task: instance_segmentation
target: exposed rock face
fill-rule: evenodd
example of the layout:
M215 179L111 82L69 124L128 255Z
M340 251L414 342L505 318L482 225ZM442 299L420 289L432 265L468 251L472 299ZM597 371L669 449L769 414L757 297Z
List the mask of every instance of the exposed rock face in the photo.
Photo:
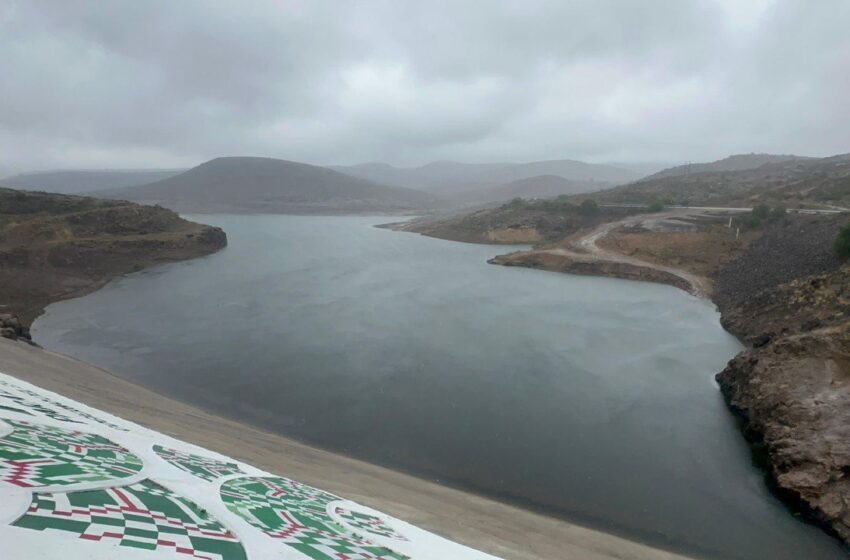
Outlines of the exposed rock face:
M0 337L16 340L20 339L31 340L29 329L23 325L18 316L12 314L4 313L0 315Z
M0 310L17 314L21 326L26 326L51 302L70 297L76 297L97 289L112 278L158 263L191 258L215 252L227 244L226 236L221 229L187 221L172 211L160 207L146 206L120 201L108 201L84 197L0 189ZM4 331L3 336L11 336L11 331ZM25 338L22 333L16 333L17 338Z
M756 444L762 446L770 475L781 495L815 520L829 527L846 542L850 542L850 321L840 325L782 337L763 346L742 352L716 377L729 405L743 420L746 436Z
M746 437L761 449L768 473L780 495L793 506L850 544L850 264L842 264L831 252L831 241L843 220L808 219L774 227L751 246L749 251L716 274L723 325L752 347L735 357L716 378L729 406L742 420Z

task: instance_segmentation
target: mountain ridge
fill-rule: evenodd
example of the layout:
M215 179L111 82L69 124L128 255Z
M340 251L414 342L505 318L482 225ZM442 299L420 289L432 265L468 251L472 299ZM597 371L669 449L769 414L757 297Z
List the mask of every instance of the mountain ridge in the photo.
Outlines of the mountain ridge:
M189 212L288 213L328 213L411 212L427 210L440 205L439 199L427 193L381 184L341 173L331 169L298 162L272 158L237 156L226 156L212 159L173 177L144 185L98 192L99 196L110 198L125 198L133 201L158 204L175 210Z

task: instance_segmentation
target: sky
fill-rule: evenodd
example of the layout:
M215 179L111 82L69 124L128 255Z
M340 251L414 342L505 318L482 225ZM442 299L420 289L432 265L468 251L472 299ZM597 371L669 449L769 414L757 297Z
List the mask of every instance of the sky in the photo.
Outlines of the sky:
M63 168L154 168L191 166L222 155L258 155L322 164L350 164L376 160L409 167L437 160L480 162L576 159L594 162L664 162L709 161L734 153L764 152L822 156L850 151L850 0L518 0L514 1L296 0L1 0L0 5L0 172Z

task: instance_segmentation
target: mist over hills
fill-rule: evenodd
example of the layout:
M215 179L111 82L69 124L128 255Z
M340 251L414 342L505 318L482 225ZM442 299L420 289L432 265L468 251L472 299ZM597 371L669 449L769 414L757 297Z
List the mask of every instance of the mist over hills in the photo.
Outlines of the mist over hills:
M409 189L384 185L321 167L279 159L252 157L222 157L214 159L182 173L150 184L100 191L96 195L158 205L185 212L295 213L416 212L440 206L440 200L431 194Z
M174 176L186 170L184 169L153 169L151 170L59 170L18 174L0 179L0 187L34 191L41 191L64 194L75 194L147 184Z
M525 198L546 198L597 191L612 186L612 183L597 181L587 181L569 180L557 175L541 175L513 181L500 185L482 187L475 189L464 190L452 196L445 195L448 201L455 203L463 203L474 204L507 201L516 197Z
M706 163L691 163L668 168L646 177L642 180L650 180L659 178L686 175L694 173L728 171L740 171L754 169L770 163L781 163L800 160L817 159L794 155L754 154L741 154L731 155L723 159Z
M620 184L635 180L642 176L639 172L603 164L592 164L574 160L553 160L524 163L504 163L476 164L447 161L430 163L422 166L408 168L396 167L382 163L371 163L349 166L331 166L332 169L354 176L382 183L418 189L444 196L458 195L463 192L479 190L488 186L502 185L513 181L546 175L557 176L574 181L602 181L615 184Z
M762 203L792 207L803 206L827 207L832 206L850 207L850 153L821 158L751 154L726 158L717 162L693 165L690 173L681 173L682 166L664 171L636 182L597 192L592 195L599 202L620 203L649 203L659 200L683 205L704 206L751 206ZM695 173L694 168L704 169Z

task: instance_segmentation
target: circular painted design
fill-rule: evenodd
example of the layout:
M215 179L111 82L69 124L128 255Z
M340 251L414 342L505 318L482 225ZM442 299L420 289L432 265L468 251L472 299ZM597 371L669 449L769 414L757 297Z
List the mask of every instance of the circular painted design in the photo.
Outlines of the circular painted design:
M337 496L292 480L280 477L245 477L229 480L223 484L220 491L222 500L228 509L271 537L315 560L338 560L342 558L355 558L359 560L404 560L408 557L352 534L334 520L327 512L328 504L341 499Z
M126 449L101 436L29 423L22 421L4 420L13 430L0 440L0 481L24 488L35 488L49 486L61 486L109 481L118 481L137 474L142 470L143 464L139 458Z

